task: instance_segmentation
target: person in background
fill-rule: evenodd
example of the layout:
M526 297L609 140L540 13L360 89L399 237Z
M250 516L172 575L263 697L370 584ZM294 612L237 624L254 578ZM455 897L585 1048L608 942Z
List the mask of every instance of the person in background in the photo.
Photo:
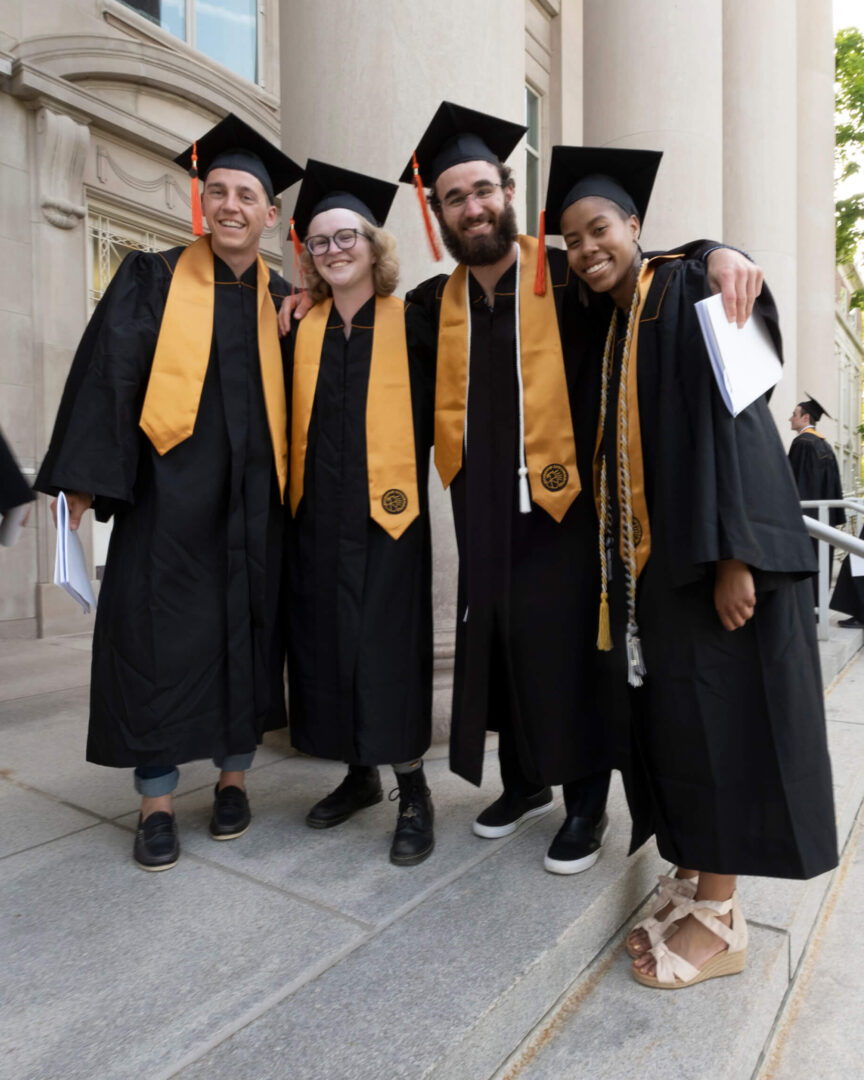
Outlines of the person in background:
M239 119L230 114L175 160L193 173L193 212L198 206L198 171L204 184L199 203L211 231L186 248L127 256L96 309L75 356L36 489L51 494L65 492L73 530L90 506L101 522L113 517L113 528L95 621L87 759L108 767L133 767L141 804L133 858L144 870L162 871L176 865L180 849L172 802L180 763L210 757L219 769L209 833L215 840L230 840L243 834L251 821L244 777L264 732L286 724L278 614L287 460L286 386L275 311L290 288L259 256L262 231L276 223L275 195L303 175L298 166Z
M838 463L832 447L823 434L817 430L816 425L823 415L831 417L816 400L809 397L796 405L789 420L791 429L797 433L787 453L801 501L824 499L836 500L843 498L842 483ZM831 526L845 525L846 515L842 508L836 507L828 510L828 521ZM818 519L819 513L818 508L807 508L802 511L807 516ZM814 599L818 604L818 575L813 578ZM833 565L833 548L829 546L829 585L831 569ZM812 538L813 550L818 552L818 540Z

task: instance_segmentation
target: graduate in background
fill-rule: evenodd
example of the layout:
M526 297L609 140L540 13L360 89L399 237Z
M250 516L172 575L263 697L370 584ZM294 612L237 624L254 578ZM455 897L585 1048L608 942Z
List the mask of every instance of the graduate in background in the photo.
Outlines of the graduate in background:
M676 878L663 880L659 906L627 938L635 979L652 987L677 988L743 969L748 935L735 890L737 874L808 878L833 868L837 860L830 764L827 753L820 668L808 584L815 565L782 446L764 396L733 418L722 403L700 333L693 303L709 293L703 266L674 252L644 260L637 241L661 154L649 151L554 147L546 209L547 231L563 234L571 269L592 291L610 297L595 467L601 593L598 616L598 655L605 663L606 714L618 732L617 749L633 818L632 851L654 833L662 856L680 867ZM776 309L765 291L758 303L779 349Z
M304 753L348 762L348 774L338 787L310 809L306 821L312 828L330 828L383 798L378 764L394 766L400 806L389 858L396 865L413 865L427 858L434 846L433 809L421 761L431 736L432 668L431 551L427 493L434 382L434 357L426 316L392 295L399 277L394 238L382 228L398 186L319 162L309 160L295 210L294 231L305 240L301 261L310 298L316 303L289 338L293 353L290 503L292 514L287 547L287 620L292 743Z
M843 498L842 484L838 463L832 447L824 435L816 429L816 425L823 415L831 417L816 400L809 397L796 405L789 419L791 429L797 433L788 451L788 457L802 501L823 499L832 500ZM844 508L836 507L828 510L828 523L833 526L841 526L847 521ZM819 513L818 508L809 508L802 511L806 516L818 519ZM818 574L813 580L814 597L818 603ZM833 547L829 547L829 585L833 558ZM818 552L818 540L812 537L813 551Z
M72 363L50 445L35 486L48 494L66 493L72 529L91 505L99 520L115 519L94 628L88 760L103 765L135 768L135 786L143 797L133 856L145 870L163 870L175 865L180 850L171 799L181 762L210 757L221 770L209 830L215 840L231 839L244 833L251 817L243 779L264 731L284 726L283 651L277 634L285 488L287 480L286 390L275 308L291 288L264 264L258 252L262 231L276 222L275 194L301 178L300 167L231 114L175 160L192 171L193 218L198 205L198 170L204 185L199 203L211 231L188 247L127 256L96 309Z

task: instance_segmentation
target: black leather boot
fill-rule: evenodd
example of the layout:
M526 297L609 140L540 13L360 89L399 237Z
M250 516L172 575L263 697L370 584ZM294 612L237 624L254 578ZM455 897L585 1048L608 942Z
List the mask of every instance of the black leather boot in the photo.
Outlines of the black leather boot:
M320 829L329 828L340 824L345 821L358 810L382 802L383 796L378 768L374 766L358 766L352 765L343 781L334 791L314 805L307 814L306 822L310 827Z
M397 865L414 865L426 859L434 849L434 835L433 831L434 811L422 766L413 772L397 775L398 788L391 792L389 799L394 800L398 792L399 802L399 814L390 852L390 861Z

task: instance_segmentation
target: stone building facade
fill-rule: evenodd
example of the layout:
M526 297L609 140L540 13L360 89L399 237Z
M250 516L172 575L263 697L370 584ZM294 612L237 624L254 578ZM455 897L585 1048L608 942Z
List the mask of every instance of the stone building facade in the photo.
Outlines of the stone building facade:
M169 246L188 238L189 183L169 159L229 109L256 126L302 163L309 155L386 178L398 176L438 102L445 98L530 124L528 136L514 154L521 225L534 233L552 145L560 142L661 148L666 152L645 230L646 245L661 247L699 236L716 237L746 249L763 264L781 305L787 352L786 375L774 398L780 428L805 387L838 416L841 376L833 357L834 305L832 162L833 130L833 38L830 0L536 0L375 0L282 0L0 0L0 341L0 423L25 468L34 471L44 452L72 354L90 311L122 255L130 248ZM53 533L45 499L19 545L0 554L0 638L69 632L88 623L51 584ZM456 560L446 497L433 473L436 556L436 718L445 723L453 646ZM427 254L414 194L403 189L389 221L400 242L404 289L439 269ZM88 525L83 535L96 567L104 560L105 535ZM267 257L279 263L285 230L279 224L266 239Z

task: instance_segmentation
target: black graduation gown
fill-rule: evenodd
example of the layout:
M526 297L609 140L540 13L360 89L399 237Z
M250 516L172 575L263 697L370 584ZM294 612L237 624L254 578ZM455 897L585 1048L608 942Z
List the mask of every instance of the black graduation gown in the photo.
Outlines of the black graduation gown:
M1 432L0 434L0 516L4 515L8 510L31 501L35 498L29 485L19 469L17 464Z
M851 616L864 623L864 577L854 577L851 572L849 556L846 556L841 564L834 591L830 600L830 608ZM858 535L864 540L864 527Z
M563 251L549 249L551 279L564 337L564 357L582 489L559 524L535 503L528 515L519 512L517 484L518 428L515 338L515 267L506 271L496 286L494 308L490 308L472 274L467 276L472 307L467 435L467 453L450 487L459 555L458 603L450 757L452 770L475 784L481 783L485 732L510 726L525 778L540 785L566 783L610 767L605 731L596 708L593 654L597 625L585 616L596 609L598 570L596 557L596 516L590 493L590 464L596 427L598 372L584 361L603 345L589 325L586 310L575 302L561 312L563 294L574 287ZM409 295L438 318L446 277L426 281Z
M265 731L285 724L281 645L276 632L283 523L261 381L257 339L257 292L255 263L239 282L226 264L215 258L216 293L211 355L192 436L160 457L138 424L171 278L182 248L127 256L93 315L72 364L50 446L35 487L52 495L62 489L95 493L94 509L99 520L115 517L95 621L87 760L111 766L173 765L190 760L253 751ZM288 291L285 282L272 271L270 289L276 303Z
M766 399L760 399L733 419L721 403L692 306L708 292L700 263L676 261L658 266L640 322L638 353L638 393L652 552L638 583L637 614L647 672L642 688L628 688L626 680L624 574L614 525L611 600L613 651L599 656L633 819L633 851L655 831L660 852L670 862L707 872L808 878L834 867L837 857L830 765L827 752L821 677L808 577L816 563L800 515L798 497ZM742 629L723 630L713 604L714 562L734 557L752 567L757 595L755 615ZM605 442L612 495L617 489L613 418ZM759 304L780 346L775 308L767 292ZM610 383L610 418L616 416L617 369Z
M431 731L432 669L431 547L427 492L434 394L434 362L428 317L413 305L405 307L420 514L396 540L370 517L366 453L366 405L376 306L373 297L353 317L350 338L345 338L343 321L334 304L326 329L308 436L302 500L288 529L286 573L290 723L293 746L315 756L366 765L401 763L421 756L429 747Z
M833 449L827 439L811 431L802 431L792 442L788 454L789 461L799 492L799 497L802 501L821 499L843 499L843 493L839 467ZM843 508L830 508L829 513L829 523L833 526L843 525L847 519ZM805 515L819 519L818 509L811 508L802 510Z

